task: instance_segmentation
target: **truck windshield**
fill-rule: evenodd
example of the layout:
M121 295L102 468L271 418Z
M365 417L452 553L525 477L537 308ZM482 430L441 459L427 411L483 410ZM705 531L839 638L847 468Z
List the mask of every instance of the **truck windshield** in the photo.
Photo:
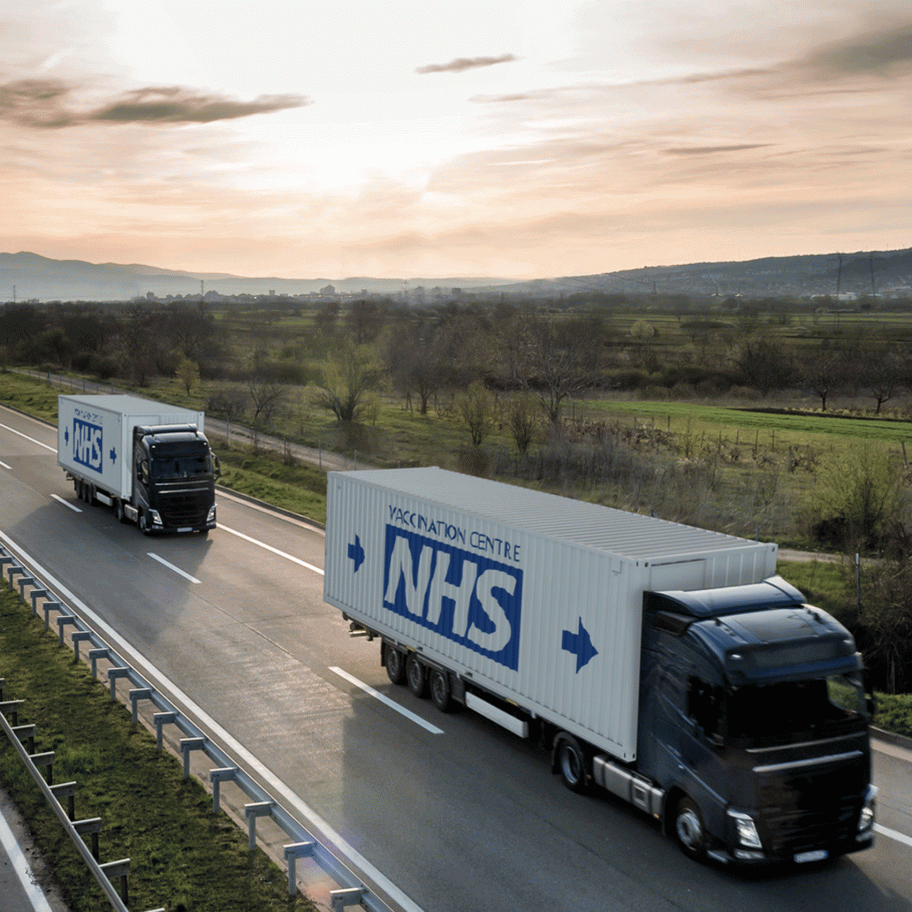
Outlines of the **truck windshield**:
M198 453L157 454L151 465L152 477L157 480L180 479L202 475L212 474L213 470L211 453Z
M837 733L841 730L855 727L867 717L864 689L860 676L853 674L832 676L820 679L784 682L765 685L750 685L734 688L727 694L726 707L727 736L734 743L747 747L790 742Z

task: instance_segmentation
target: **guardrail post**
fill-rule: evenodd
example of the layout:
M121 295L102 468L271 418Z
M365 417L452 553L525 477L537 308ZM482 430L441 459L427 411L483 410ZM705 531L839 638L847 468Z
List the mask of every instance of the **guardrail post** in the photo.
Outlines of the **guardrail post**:
M80 657L80 649L79 644L84 641L91 641L93 635L91 631L83 630L78 630L72 633L71 638L74 649L74 658L77 662Z
M64 645L64 627L68 625L75 625L77 622L77 618L73 615L62 615L57 618L57 623L59 631L59 639L60 645Z
M132 707L132 722L134 726L138 723L138 701L141 699L152 699L152 690L149 686L144 688L137 688L129 690L129 696Z
M46 601L43 605L45 621L45 628L49 629L50 622L49 619L51 611L64 611L63 607L59 601Z
M36 728L36 724L19 725L11 726L11 730L16 736L19 741L23 746L27 746L29 753L34 753Z
M129 902L128 885L128 878L130 861L129 857L115 861L99 865L100 868L111 882L116 877L120 877L120 882L121 898L126 906Z
M25 569L20 565L14 562L13 562L7 570L8 585L13 589L13 576L20 574L26 574Z
M116 700L116 682L118 678L127 677L131 674L131 669L127 667L113 667L108 670L108 675L110 690L110 698L112 702Z
M256 819L261 816L270 816L275 803L276 802L272 801L244 804L244 812L248 822L249 851L252 853L256 847Z
M48 751L36 754L30 754L29 758L36 768L45 767L45 781L51 787L53 780L53 769L54 751Z
M48 590L44 588L33 588L30 594L33 614L37 616L37 599L40 597L47 597L48 593Z
M24 602L25 598L25 585L36 585L37 582L33 576L25 575L18 582L20 597Z
M235 779L239 771L238 767L211 768L209 775L213 793L213 814L218 814L220 809L220 782Z
M333 912L341 912L348 906L360 904L366 891L364 886L334 890L330 890L331 905Z
M283 850L288 872L288 890L289 896L293 896L297 892L296 859L311 856L316 845L316 841L308 841L285 845Z
M89 650L88 657L90 661L93 679L97 679L97 664L99 659L108 659L110 651L107 647L100 647Z
M75 818L75 795L79 785L74 781L68 782L50 786L50 790L60 804L62 798L67 798L68 802L68 817L72 822Z
M177 713L174 711L166 711L154 714L153 719L156 729L156 740L157 748L160 752L163 747L163 728L164 724L172 724L176 721Z
M91 852L94 859L98 862L99 856L99 836L102 825L102 821L100 817L94 817L73 821L73 826L76 832L82 837L89 835L91 836Z
M189 778L190 772L189 768L190 762L189 758L191 750L198 750L205 749L207 739L204 737L194 737L190 738L184 738L180 740L180 747L183 757L183 779Z
M0 701L0 714L11 716L11 724L14 726L18 725L18 716L20 707L24 704L24 700L20 699L14 700Z

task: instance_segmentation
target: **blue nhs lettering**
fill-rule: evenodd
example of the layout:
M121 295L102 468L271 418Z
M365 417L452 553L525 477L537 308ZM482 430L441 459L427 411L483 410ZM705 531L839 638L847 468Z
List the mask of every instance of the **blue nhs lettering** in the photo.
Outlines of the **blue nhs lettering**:
M97 472L102 472L102 428L97 425L75 418L73 424L73 460Z
M522 571L426 537L387 525L385 544L384 606L395 613L416 622L513 670L518 670L522 589Z

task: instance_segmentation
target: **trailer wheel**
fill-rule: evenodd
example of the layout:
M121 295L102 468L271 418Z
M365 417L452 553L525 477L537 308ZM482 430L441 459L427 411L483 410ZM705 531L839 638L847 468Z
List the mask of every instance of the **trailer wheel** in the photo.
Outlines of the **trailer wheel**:
M388 677L393 684L400 685L405 683L405 658L403 653L394 646L385 643L383 647L385 654L385 664Z
M415 653L409 653L405 665L406 676L409 688L415 696L422 697L426 696L427 690L427 671L424 665Z
M587 763L585 755L577 740L569 735L563 735L559 741L556 752L557 767L560 773L565 786L573 792L580 793L585 791L587 783Z
M114 498L114 514L118 522L123 523L127 522L126 514L125 514L123 501L119 498Z
M451 711L453 707L453 702L447 672L436 669L433 669L430 674L430 680L429 684L431 700L436 708L443 713L447 713Z
M699 806L688 796L683 796L677 804L674 817L674 836L684 854L694 859L701 859L705 853L706 844L705 831Z

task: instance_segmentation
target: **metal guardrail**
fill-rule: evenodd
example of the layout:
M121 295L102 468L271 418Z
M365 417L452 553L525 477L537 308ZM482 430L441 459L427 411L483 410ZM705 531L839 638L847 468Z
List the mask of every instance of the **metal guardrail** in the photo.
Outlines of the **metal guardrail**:
M33 573L4 546L0 544L0 570L11 589L18 588L20 597L25 604L27 589L33 614L38 617L40 601L46 629L50 630L51 614L55 614L61 646L65 643L65 629L74 628L70 635L76 659L80 659L81 644L88 643L85 660L90 664L93 678L97 680L104 663L112 701L117 699L117 682L123 679L133 686L127 692L134 723L138 721L139 702L149 700L157 710L152 716L159 750L164 746L164 725L174 725L183 736L179 741L185 779L190 776L190 758L193 751L202 751L216 765L208 772L213 798L213 814L220 811L221 783L231 781L251 800L244 805L250 852L255 851L257 819L270 817L292 841L282 847L288 874L288 891L291 896L297 891L296 860L309 858L340 887L330 891L333 912L358 904L369 912L392 912L389 906L301 824L248 773L133 668ZM35 755L29 755L21 741L34 732L17 732L7 721L6 712L18 711L18 707L6 709L0 702L0 724L29 767L49 802L117 912L130 912L111 884L111 877L121 877L123 893L130 860L124 859L101 866L83 841L83 835L94 831L88 822L71 820L58 799L68 797L72 808L73 783L61 784L56 790L45 781L35 761ZM95 827L92 848L97 848L97 832Z

